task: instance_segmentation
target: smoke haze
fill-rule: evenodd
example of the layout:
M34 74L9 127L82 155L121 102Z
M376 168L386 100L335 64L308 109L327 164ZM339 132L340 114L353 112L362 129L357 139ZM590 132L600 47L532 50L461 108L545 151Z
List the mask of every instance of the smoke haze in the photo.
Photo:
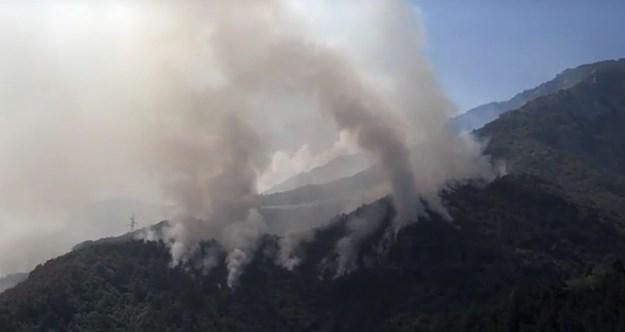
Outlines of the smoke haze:
M3 3L0 13L0 47L7 51L0 58L0 225L16 230L0 237L2 247L33 245L13 234L63 226L70 212L98 200L116 197L130 197L172 208L172 227L168 232L173 265L187 262L202 241L216 238L227 252L228 284L233 287L253 255L263 234L273 232L258 210L257 194L263 189L342 154L360 150L384 168L399 216L394 222L395 231L415 220L420 212L419 195L438 207L437 192L450 180L490 175L489 164L471 138L456 136L444 130L447 119L456 112L439 89L422 51L425 43L418 11L405 1L346 1L336 5L330 1L244 0L209 0L168 3L112 2L35 4L28 2ZM351 269L352 249L345 247L367 234L366 222L352 222L350 228L354 233L340 247L345 254L345 271ZM0 273L16 268L0 256ZM208 270L215 259L207 259Z

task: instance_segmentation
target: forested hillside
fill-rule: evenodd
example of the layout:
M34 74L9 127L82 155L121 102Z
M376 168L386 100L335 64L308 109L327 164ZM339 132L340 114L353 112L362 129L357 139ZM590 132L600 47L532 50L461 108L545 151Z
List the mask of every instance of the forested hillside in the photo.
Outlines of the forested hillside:
M625 231L625 181L625 67L618 61L612 66L596 72L572 88L533 100L518 110L507 113L475 134L488 142L486 150L494 159L506 161L509 174L488 183L477 181L451 184L441 195L451 219L429 209L419 221L403 229L392 242L385 231L395 216L390 196L338 217L316 230L315 237L298 248L303 262L291 272L276 263L280 238L266 235L237 288L226 287L227 272L223 260L207 274L192 264L171 267L168 247L163 242L145 242L129 236L81 244L74 251L37 267L24 282L0 295L0 331L428 331L619 331L625 329ZM338 244L350 231L349 222L357 218L377 225L361 237L350 269L337 274L341 266ZM203 250L216 250L222 259L226 253L217 242L204 242ZM264 199L289 202L296 199L286 193Z

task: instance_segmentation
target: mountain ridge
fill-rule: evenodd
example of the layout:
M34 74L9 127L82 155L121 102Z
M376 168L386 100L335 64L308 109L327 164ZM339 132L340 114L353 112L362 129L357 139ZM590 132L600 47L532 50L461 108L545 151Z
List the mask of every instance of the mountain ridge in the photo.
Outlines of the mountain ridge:
M331 160L325 164L314 168L308 171L296 175L274 186L262 194L267 195L294 190L299 187L311 185L320 185L357 174L357 173L366 169L369 164L368 158L361 154L353 154L351 155L343 155Z
M625 129L625 60L592 75L572 88L547 96L537 98L518 110L503 114L497 121L490 123L476 132L478 136L489 141L485 152L493 157L506 159L510 171L527 173L552 180L563 188L564 193L574 196L591 204L596 204L625 216Z
M620 63L625 63L625 59L615 59L602 61L590 64L586 64L573 68L567 69L556 75L554 79L517 94L507 101L493 102L478 106L463 113L454 118L450 122L450 127L459 131L470 131L481 128L484 125L496 119L502 114L519 108L523 106L528 102L540 97L556 93L561 90L569 89L587 78L595 71L604 69Z

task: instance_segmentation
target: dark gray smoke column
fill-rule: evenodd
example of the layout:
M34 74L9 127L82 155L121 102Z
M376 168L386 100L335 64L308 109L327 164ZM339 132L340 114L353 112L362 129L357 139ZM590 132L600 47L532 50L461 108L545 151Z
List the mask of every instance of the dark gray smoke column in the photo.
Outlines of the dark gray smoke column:
M408 138L404 134L408 127L401 123L401 114L358 71L344 54L306 37L303 29L293 22L295 15L283 1L229 1L215 0L191 13L186 24L200 24L194 28L199 30L205 20L211 23L209 43L216 65L215 70L222 77L223 83L206 98L206 111L232 113L241 118L254 113L259 99L276 100L301 97L316 105L326 114L327 124L351 135L362 149L379 162L387 172L398 213L395 228L399 228L416 217L418 203ZM249 134L239 128L253 129L249 124L219 132L224 138L204 152L191 150L183 165L192 178L174 182L166 191L190 218L181 218L173 234L175 241L172 251L175 260L186 258L202 239L214 237L221 241L230 252L228 262L234 285L241 270L252 256L259 236L266 226L247 202L255 193L255 180L262 168L256 156L261 156L258 148L248 142ZM188 140L190 131L182 133L185 140L162 155L171 163L170 156L189 149L185 144L195 145L203 136ZM174 174L179 165L168 171ZM267 116L281 116L278 112Z
M248 1L236 0L213 0L186 12L185 24L194 28L190 31L202 31L208 22L210 33L207 40L214 65L213 70L220 76L219 96L230 96L220 103L208 98L209 109L234 111L244 120L259 111L260 101L291 99L305 100L324 114L328 125L349 134L361 148L383 167L387 174L397 213L393 229L396 233L402 226L415 221L421 209L418 196L435 199L439 189L450 179L484 174L479 149L474 149L469 140L445 132L444 125L453 110L440 92L413 32L420 30L412 24L416 18L410 5L400 0L365 2L371 9L370 27L380 26L377 47L385 51L378 57L384 61L383 75L358 63L346 52L311 38L297 21L298 14L290 8L287 1L269 0ZM250 206L238 206L247 216L230 214L231 206L237 206L237 200L244 200L252 191L210 183L189 195L178 195L177 203L183 207L200 197L199 214L189 210L190 215L206 222L181 224L173 252L189 251L201 240L212 236L225 243L229 251L231 274L234 280L253 254L260 234L266 226ZM223 173L225 183L237 183L229 177L238 177L241 171L248 189L255 173L250 171L260 167L256 164L252 167L232 168L237 171ZM284 113L268 107L262 117L278 117ZM415 160L409 151L419 146L419 158ZM375 79L391 82L388 86L380 85ZM223 161L210 159L211 163L223 166ZM262 126L262 121L252 122L256 128ZM253 153L254 149L244 149L241 153ZM225 194L228 199L214 199ZM297 108L283 112L299 112ZM237 144L228 148L239 149ZM254 160L242 156L241 160ZM200 162L198 168L208 163Z
M177 204L178 214L165 240L171 242L172 265L188 262L198 249L201 242L210 239L217 239L227 252L226 263L228 270L228 286L235 287L245 266L252 258L261 235L267 232L267 227L261 215L255 210L256 182L258 174L262 173L268 161L261 139L251 127L239 118L243 111L230 108L230 112L210 111L213 106L219 111L223 107L233 107L237 103L227 98L214 97L197 111L174 113L182 116L175 120L179 125L169 127L165 124L161 129L154 154L158 166L157 170L167 196ZM212 251L201 261L192 263L207 272L216 264L218 252Z
M299 93L309 93L312 99L321 105L322 109L330 115L338 129L346 132L355 138L360 148L381 164L387 173L391 187L397 212L396 229L415 219L418 207L415 178L408 138L405 133L410 127L403 124L399 112L393 110L381 94L368 84L347 60L333 50L298 39L288 39L278 43L259 59L263 70L271 70L271 77L259 76L267 89L268 84L273 84L276 90L290 90Z
M174 264L189 258L202 240L217 239L227 251L231 286L254 254L259 237L271 231L253 205L259 178L265 175L272 156L310 145L317 155L332 149L332 132L342 133L383 166L388 175L387 187L375 188L372 199L392 192L398 212L395 230L414 220L420 209L416 196L434 199L447 181L486 174L478 145L469 139L455 136L442 129L453 111L437 85L422 51L424 41L417 11L408 0L183 0L179 1L58 1L34 4L28 1L7 1L0 19L1 72L0 97L0 223L5 231L1 243L22 245L21 228L30 232L61 227L64 216L96 199L131 197L172 207L177 213L169 238ZM344 17L327 26L324 21L305 20L316 11L321 19L340 14ZM334 35L351 31L341 46L331 41ZM305 135L292 134L298 128L316 129ZM207 268L216 260L207 259Z
M416 218L418 201L416 191L414 172L407 139L402 132L403 127L393 123L392 113L375 92L362 86L356 73L348 73L337 67L332 69L325 79L329 88L323 90L329 101L329 108L338 127L349 132L355 136L360 147L367 152L381 164L387 173L392 190L395 206L398 214L395 223L397 229Z

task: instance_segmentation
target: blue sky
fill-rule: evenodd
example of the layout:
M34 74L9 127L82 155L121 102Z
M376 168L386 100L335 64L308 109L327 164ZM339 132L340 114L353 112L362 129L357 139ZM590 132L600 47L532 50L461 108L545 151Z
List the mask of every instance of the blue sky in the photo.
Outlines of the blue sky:
M625 57L625 1L620 0L453 0L413 0L422 10L428 37L428 52L440 80L449 95L462 111L486 102L509 99L514 94L550 79L564 69L586 63L607 59Z

